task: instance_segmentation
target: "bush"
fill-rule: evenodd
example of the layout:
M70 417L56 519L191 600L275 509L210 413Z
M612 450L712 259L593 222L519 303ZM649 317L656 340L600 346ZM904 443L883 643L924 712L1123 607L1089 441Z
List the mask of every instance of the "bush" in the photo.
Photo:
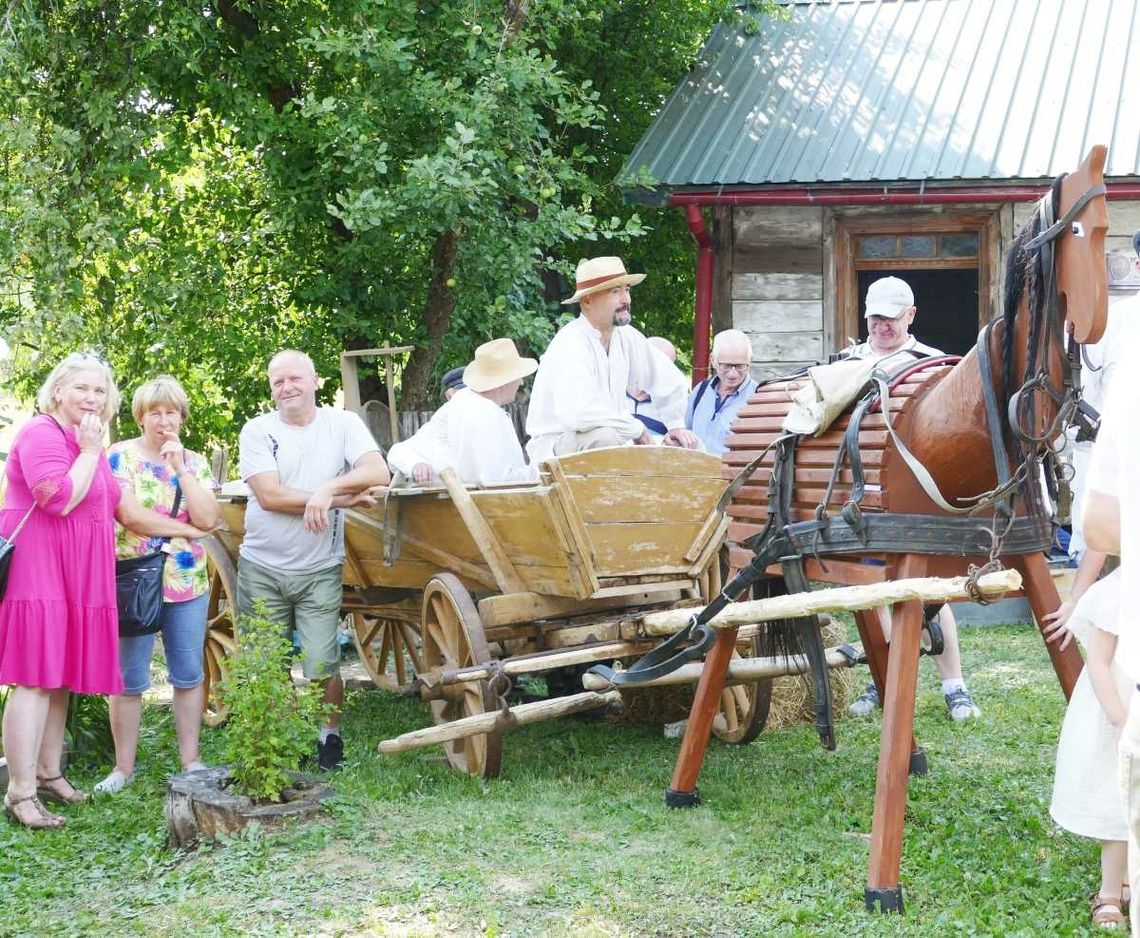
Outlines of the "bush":
M322 711L319 686L312 684L304 688L295 688L290 675L291 644L283 634L281 625L270 620L264 602L257 600L252 615L243 615L238 619L236 649L230 657L223 692L230 708L227 737L224 750L237 789L257 801L280 801L303 757L311 752Z

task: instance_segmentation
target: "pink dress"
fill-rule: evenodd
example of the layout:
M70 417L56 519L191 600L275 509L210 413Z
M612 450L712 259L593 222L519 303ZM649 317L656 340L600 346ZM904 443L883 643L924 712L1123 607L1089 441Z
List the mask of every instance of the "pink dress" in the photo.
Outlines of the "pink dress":
M35 500L36 507L16 540L6 592L0 604L0 685L13 684L51 689L65 687L84 694L119 694L123 689L118 658L118 629L115 587L115 548L114 513L122 493L101 453L88 494L67 516L60 515L71 496L72 486L66 475L80 451L74 433L63 429L50 415L37 415L18 431L6 464L8 486L4 508L0 513L0 535L11 532Z

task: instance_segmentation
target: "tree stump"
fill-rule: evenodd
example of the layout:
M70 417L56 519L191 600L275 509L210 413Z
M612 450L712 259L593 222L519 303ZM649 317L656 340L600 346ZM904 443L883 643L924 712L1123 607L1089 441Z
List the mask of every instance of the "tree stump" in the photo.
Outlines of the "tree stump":
M213 840L222 835L234 834L254 820L268 827L281 826L286 820L310 818L321 810L322 802L334 795L331 786L319 778L299 773L294 775L294 785L283 793L283 802L259 804L230 788L231 778L229 766L222 766L177 774L169 780L164 809L169 840L172 847L188 848L203 840Z

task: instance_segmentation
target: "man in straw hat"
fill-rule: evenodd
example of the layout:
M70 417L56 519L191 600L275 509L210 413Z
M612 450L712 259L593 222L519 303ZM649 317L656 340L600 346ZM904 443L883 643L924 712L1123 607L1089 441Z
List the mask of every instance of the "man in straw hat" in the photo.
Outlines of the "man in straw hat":
M644 335L630 324L630 287L644 281L645 274L629 274L619 257L600 257L581 261L576 268L576 291L563 304L579 303L581 315L560 329L541 359L531 398L527 422L528 452L532 462L588 449L632 443L644 445L652 442L647 428L630 413L626 400L627 388L634 386L649 393L667 430L662 443L690 448L699 447L698 438L684 427L686 389L675 382L675 370L664 356L652 349Z
M526 482L538 480L537 470L527 463L513 424L503 407L513 401L525 378L539 367L534 359L520 357L513 342L505 337L480 345L472 362L463 369L461 387L412 437L393 446L388 454L389 465L414 481L424 483L436 478L443 469L452 467L463 482L484 484L515 481Z

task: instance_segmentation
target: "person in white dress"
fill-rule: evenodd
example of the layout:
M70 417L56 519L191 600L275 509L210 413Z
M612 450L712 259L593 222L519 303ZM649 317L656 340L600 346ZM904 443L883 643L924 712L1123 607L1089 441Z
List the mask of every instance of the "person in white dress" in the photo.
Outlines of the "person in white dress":
M1055 632L1067 625L1068 636L1075 635L1086 645L1086 664L1075 686L1065 715L1058 744L1050 814L1060 828L1101 842L1101 882L1091 899L1093 924L1114 929L1124 925L1123 886L1127 881L1127 821L1119 793L1117 748L1133 684L1114 662L1118 640L1120 569L1094 583L1106 555L1087 550L1070 599L1048 618Z
M463 371L461 388L411 437L394 445L387 454L388 465L416 483L425 483L437 480L443 469L452 468L463 483L482 484L538 481L537 469L527 462L513 424L503 407L514 400L525 378L539 367L534 359L521 357L511 339L501 338L482 344L476 351L474 359Z

